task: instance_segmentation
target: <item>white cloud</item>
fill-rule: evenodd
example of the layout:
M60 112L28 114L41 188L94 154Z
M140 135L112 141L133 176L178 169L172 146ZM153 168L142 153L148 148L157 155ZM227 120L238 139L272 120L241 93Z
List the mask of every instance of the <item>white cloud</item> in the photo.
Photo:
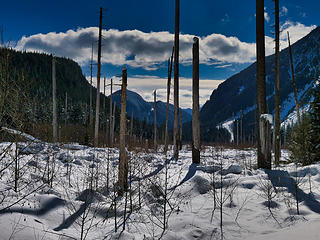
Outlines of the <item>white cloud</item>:
M291 33L290 34L290 38L292 44L302 38L308 34L314 29L317 27L316 25L306 26L303 24L296 22L286 21L281 27L280 31L281 31L280 37L281 41L287 41L287 32Z
M107 31L103 30L103 43L102 62L117 65L128 65L134 67L141 67L151 70L159 68L168 59L171 54L174 36L168 32L154 32L146 33L136 30L119 31L111 29ZM21 50L34 51L52 53L58 56L64 56L73 59L83 65L88 63L90 59L92 42L95 42L95 53L96 51L96 44L98 36L98 30L95 26L88 28L82 28L61 33L38 34L27 37L23 37L18 43L16 49ZM212 34L207 36L200 38L200 57L201 63L210 65L218 62L227 63L243 63L253 61L254 55L254 44L242 42L237 37L229 37L219 34ZM182 64L191 64L192 54L192 46L194 35L184 34L180 34L180 59Z
M126 65L133 67L142 68L149 70L153 70L166 65L167 60L171 54L174 35L168 32L153 32L147 33L137 30L131 30L121 31L112 29L107 31L103 30L103 41L102 62L112 64L117 66ZM73 59L82 65L86 65L90 61L92 41L94 43L96 52L98 34L98 30L95 26L88 28L81 28L61 33L56 33L38 34L27 37L23 37L17 44L16 50L44 52L66 57ZM255 61L255 43L251 43L243 42L236 37L232 36L228 37L224 35L215 33L200 38L200 63L208 65L226 65L234 63L247 63ZM287 21L282 27L281 39L283 48L286 38L286 31L290 31L292 43L309 33L315 26L306 26L300 23L295 23ZM194 35L186 34L180 34L180 62L189 66L192 62L192 45ZM266 53L268 55L273 53L274 44L271 37L266 37Z
M296 22L286 21L280 28L280 46L281 50L287 48L288 46L288 41L287 32L291 33L290 34L290 38L291 44L293 44L308 34L314 29L316 28L316 25L307 26L301 23ZM274 46L275 48L274 38L267 36L265 38L266 50L266 54L267 56L273 54L274 54Z

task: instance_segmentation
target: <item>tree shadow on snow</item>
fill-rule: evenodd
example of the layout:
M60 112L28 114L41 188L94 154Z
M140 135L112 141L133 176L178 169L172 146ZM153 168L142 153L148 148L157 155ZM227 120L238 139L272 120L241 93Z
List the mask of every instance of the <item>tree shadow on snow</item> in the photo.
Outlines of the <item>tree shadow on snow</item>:
M264 172L265 171L274 187L283 187L287 188L288 192L292 194L295 198L296 196L295 180L291 177L287 171L281 170L266 170L265 168ZM317 201L312 194L308 194L306 193L298 187L297 193L299 202L300 202L304 201L305 205L312 211L319 214L320 212L320 202Z
M11 208L0 211L0 214L14 213L18 213L36 216L42 216L48 213L58 207L63 206L66 204L65 200L55 197L47 201L42 204L41 208L37 209L24 208L20 207L11 207Z
M191 179L193 177L194 177L197 171L201 171L207 173L212 173L212 171L215 171L214 167L210 168L203 166L199 164L192 163L189 167L189 169L187 173L180 183L177 185L171 188L170 190L172 190L180 186Z

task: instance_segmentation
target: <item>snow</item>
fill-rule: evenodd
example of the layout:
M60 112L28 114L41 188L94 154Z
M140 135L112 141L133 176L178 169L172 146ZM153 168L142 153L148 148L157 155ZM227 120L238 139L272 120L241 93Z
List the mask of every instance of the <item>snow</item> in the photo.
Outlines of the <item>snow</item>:
M235 120L229 120L225 121L223 124L222 122L222 127L226 129L230 134L231 138L230 137L230 142L233 142L234 140L234 136L232 128L234 121Z
M23 133L20 131L12 129L6 127L2 127L2 130L7 131L7 132L12 134L19 135L30 141L37 142L41 142L41 141L28 134L24 133Z
M270 114L261 114L260 117L261 120L263 118L270 123L271 126L273 122L273 116Z
M14 164L10 164L15 157L15 148L28 148L32 143L24 142L17 143L0 143L0 230L0 239L75 239L80 239L82 217L86 215L84 228L87 232L86 239L158 239L162 233L163 213L166 170L168 175L167 215L168 221L162 239L220 239L220 208L219 201L223 201L223 235L225 239L253 239L257 240L270 239L308 239L312 240L319 239L320 209L320 163L304 167L300 167L288 162L289 153L283 149L281 158L283 165L271 171L256 168L256 149L236 149L217 147L204 147L201 152L201 164L192 164L192 155L190 147L186 146L181 150L177 161L170 159L173 150L166 156L160 152L146 151L142 149L128 152L132 171L131 182L133 211L129 214L130 204L128 193L127 212L127 219L124 232L123 225L125 197L116 197L118 232L115 232L114 187L117 177L119 151L115 148L92 148L74 143L65 145L42 142L33 143L33 147L40 146L38 150L19 155L20 177L18 184L18 192L14 192ZM296 214L293 180L299 181L300 216ZM271 186L275 194L269 211L265 192L265 186ZM54 171L52 186L47 180L48 163ZM139 204L139 182L141 194L141 208ZM107 187L107 169L109 169L109 186ZM218 204L214 208L214 195ZM2 210L11 205L9 209Z

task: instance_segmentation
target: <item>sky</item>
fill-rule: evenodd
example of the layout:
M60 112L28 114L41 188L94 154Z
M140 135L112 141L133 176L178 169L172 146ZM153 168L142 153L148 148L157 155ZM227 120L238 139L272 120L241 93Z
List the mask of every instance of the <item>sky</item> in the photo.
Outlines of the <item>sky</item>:
M125 65L128 69L128 89L138 92L148 101L152 101L152 92L157 89L158 99L165 101L166 95L167 69L167 60L171 54L173 44L174 22L174 0L89 0L57 0L53 1L33 0L1 0L0 17L0 25L3 29L5 41L18 50L42 52L70 58L79 63L85 76L90 76L90 69L91 47L94 46L94 61L96 62L97 50L99 6L104 8L103 16L102 76L106 78L109 83L110 78L120 74ZM200 37L200 105L204 104L209 98L212 92L221 82L255 62L255 0L233 0L225 1L203 0L180 0L180 106L184 108L191 108L192 49L193 37ZM286 31L290 31L292 43L303 37L318 25L319 18L317 9L320 9L320 2L311 0L300 1L296 0L280 0L281 49L287 47ZM274 50L273 34L274 16L274 4L272 0L265 0L265 16L266 54L271 55ZM94 77L97 71L94 66Z

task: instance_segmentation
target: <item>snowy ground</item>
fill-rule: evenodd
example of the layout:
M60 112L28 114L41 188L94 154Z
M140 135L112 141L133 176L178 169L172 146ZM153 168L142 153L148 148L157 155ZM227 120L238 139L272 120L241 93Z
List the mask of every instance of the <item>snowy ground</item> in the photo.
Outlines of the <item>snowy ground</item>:
M117 177L118 155L117 149L96 149L75 144L63 145L55 145L38 142L34 143L18 143L18 155L16 155L16 145L11 143L0 143L0 239L81 239L81 231L83 239L158 239L162 234L165 205L167 223L162 239L221 239L220 219L222 202L222 230L224 239L320 239L318 228L320 221L320 164L296 168L295 164L286 164L273 171L255 170L256 153L254 149L240 150L207 147L201 152L201 165L191 165L191 150L185 147L180 153L178 161L171 160L160 152L156 153L141 151L129 152L130 164L131 194L121 198L114 194L114 187ZM14 192L15 158L19 163L18 191ZM288 153L284 150L281 157L284 162L289 159ZM296 192L299 200L299 216L296 207ZM268 209L268 194L272 198ZM124 215L126 220L124 232L123 230ZM298 188L294 188L297 181Z

